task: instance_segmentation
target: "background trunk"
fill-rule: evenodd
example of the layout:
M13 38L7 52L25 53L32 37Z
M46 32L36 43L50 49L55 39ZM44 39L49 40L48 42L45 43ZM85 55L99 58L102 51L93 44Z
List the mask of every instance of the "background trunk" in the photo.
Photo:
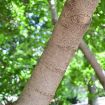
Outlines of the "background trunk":
M92 83L88 83L88 89L89 93L88 98L88 104L91 105L98 105L96 92L95 79L95 77L93 75L90 81Z
M96 6L98 2L98 0L68 0L65 5L64 9L60 18L57 25L55 27L55 31L54 29L53 35L51 39L48 44L48 45L41 58L36 68L37 69L33 71L33 74L27 85L24 90L22 95L16 105L48 105L51 101L60 82L61 81L68 64L69 64L69 60L72 58L74 53L78 47L79 44L85 31L86 31L87 27L89 24L91 19L90 19Z

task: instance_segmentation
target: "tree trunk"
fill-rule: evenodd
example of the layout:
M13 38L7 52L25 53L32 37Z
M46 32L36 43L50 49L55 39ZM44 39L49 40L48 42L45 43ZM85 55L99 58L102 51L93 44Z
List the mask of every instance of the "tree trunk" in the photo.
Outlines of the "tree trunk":
M55 25L57 23L58 19L57 11L56 8L55 4L55 0L48 0L51 12L52 20L53 25Z
M19 100L15 105L49 105L49 104L51 101L60 82L69 63L69 61L73 56L74 53L78 47L79 44L83 36L83 35L87 28L90 22L94 9L95 9L98 2L98 0L68 0L65 4L62 14L58 22L55 27L54 32L53 30L53 35L50 41L49 41L48 45L43 54L37 66L33 72L32 76L24 90Z
M96 95L95 92L96 94L96 89L94 88L97 88L93 85L94 86L89 85L88 87L89 93L91 96L92 97L88 97L88 104L91 105L98 105L97 101L97 97L94 95Z
M100 82L104 89L105 89L105 76L103 72L102 71L104 70L102 70L100 65L97 61L97 60L88 47L86 43L82 40L79 46L79 47L84 54L86 58L89 62L93 68ZM58 18L55 4L54 0L48 0L49 2L50 7L52 16L52 22L55 26L56 21L57 23Z
M88 89L89 93L88 98L88 104L91 105L98 105L96 92L95 79L95 77L93 75L90 81L91 82L93 83L88 83Z

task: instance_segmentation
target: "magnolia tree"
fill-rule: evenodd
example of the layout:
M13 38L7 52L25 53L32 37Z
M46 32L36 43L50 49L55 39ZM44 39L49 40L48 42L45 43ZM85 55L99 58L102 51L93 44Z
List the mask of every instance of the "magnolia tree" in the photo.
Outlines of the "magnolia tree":
M86 32L88 26L91 22L91 18L96 6L99 1L92 1L76 0L66 1L63 11L58 21L58 19L55 7L54 6L54 2L49 1L49 5L46 0L33 2L33 0L29 1L26 1L12 1L8 2L4 1L2 5L7 5L3 7L1 6L0 7L2 10L0 14L1 18L0 19L1 28L0 29L0 43L1 47L0 48L1 60L0 62L1 66L0 73L2 74L1 79L1 89L0 89L2 100L4 100L8 103L9 99L7 98L15 94L19 95L24 86L31 74L31 71L36 64L38 64L35 69L32 73L32 76L28 83L23 91L22 95L19 100L16 104L21 105L29 104L46 105L50 103L60 82L62 79L66 69L78 46L82 51L87 59L94 69L97 76L104 89L105 86L104 77L102 70L100 66L97 62L95 58L91 53L82 39L83 34ZM89 66L86 62L83 58L83 54L81 58L81 54L78 50L77 58L79 61L75 60L75 57L69 68L69 70L66 75L67 79L69 78L73 79L70 82L78 84L82 80L86 79L88 80L87 76L89 75L91 71ZM102 0L100 6L95 13L93 17L92 25L94 25L94 21L96 21L95 23L94 29L90 28L88 35L85 38L89 45L92 43L90 47L95 46L95 49L98 49L96 53L100 50L101 53L104 45L102 42L102 45L97 47L98 44L102 37L98 37L94 36L94 40L96 37L95 45L91 35L95 35L97 33L102 34L104 33L102 29L104 22L103 14L104 8L102 9L104 1ZM58 16L63 6L63 2L59 1L56 1ZM50 39L50 37L52 26L50 21L52 17L53 24L57 23L56 24L52 35ZM37 59L42 55L41 60L37 63ZM42 53L44 47L46 48L43 54ZM45 44L49 39L49 43L47 45ZM49 16L50 12L52 12L52 16ZM84 67L88 69L83 71ZM97 18L100 18L99 23ZM83 63L79 60L84 60ZM48 9L50 4L50 10ZM98 26L96 29L97 24L98 22ZM87 83L85 80L84 84ZM93 76L93 71L92 74Z
M28 104L29 105L33 104L40 105L46 105L50 104L51 101L60 82L61 81L68 64L69 64L69 59L70 61L74 54L74 53L78 47L83 35L86 31L88 26L90 23L93 12L97 6L98 0L97 1L89 0L91 1L77 0L79 1L72 0L68 0L65 4L63 11L54 29L53 34L53 35L50 40L37 66L35 72L34 70L31 78L28 82L27 86L26 86L20 99L17 103L16 105L24 105Z

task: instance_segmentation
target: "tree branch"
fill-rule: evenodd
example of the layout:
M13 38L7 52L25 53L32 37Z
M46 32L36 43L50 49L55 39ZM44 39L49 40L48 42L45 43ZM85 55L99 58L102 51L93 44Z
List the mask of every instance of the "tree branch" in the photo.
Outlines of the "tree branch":
M105 76L102 69L101 68L100 64L98 63L94 55L93 55L88 47L84 41L82 40L79 46L79 47L82 51L89 62L93 68L98 78L104 89L105 89Z

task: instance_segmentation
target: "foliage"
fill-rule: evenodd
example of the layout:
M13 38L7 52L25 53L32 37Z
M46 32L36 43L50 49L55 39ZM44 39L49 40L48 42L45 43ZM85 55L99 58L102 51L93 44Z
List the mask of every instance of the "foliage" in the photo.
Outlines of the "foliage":
M51 14L49 8L48 0L0 0L0 54L0 100L2 103L5 102L12 101L12 96L16 97L19 96L25 85L28 79L30 78L32 71L37 63L50 37L52 32L53 26L51 22ZM55 101L60 105L69 105L67 104L71 102L71 99L77 99L75 98L81 99L87 96L83 94L85 90L87 94L87 86L93 74L95 75L93 70L90 65L84 57L84 56L80 50L78 50L75 55L75 56L72 61L68 67L67 71L56 93L54 102ZM104 63L105 53L104 49L105 43L104 44L105 36L104 38L105 28L105 18L104 20L105 14L105 7L104 9L105 1L101 0L101 2L93 16L92 23L89 29L84 38L86 42L87 42L89 47L95 54L103 69L105 68L105 61ZM56 3L57 7L58 15L60 15L62 8L64 4L64 0L57 0ZM101 86L96 81L97 89L97 94L99 93L98 91L103 91Z

